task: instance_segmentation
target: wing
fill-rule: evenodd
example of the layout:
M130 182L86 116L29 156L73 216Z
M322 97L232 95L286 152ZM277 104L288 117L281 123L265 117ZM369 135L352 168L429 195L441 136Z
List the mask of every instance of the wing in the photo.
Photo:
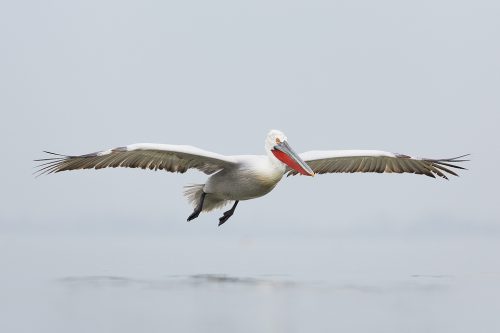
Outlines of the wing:
M455 158L439 159L416 158L406 155L374 150L338 150L336 151L311 151L300 154L300 157L311 167L314 172L319 174L330 173L352 173L356 172L399 173L408 173L421 174L435 178L436 175L443 178L448 179L447 174L458 176L452 169L466 169L455 164L468 160L461 159L469 155L460 156ZM288 170L288 176L297 174L296 170Z
M207 174L211 174L222 169L234 166L236 162L232 157L222 155L203 150L192 146L159 144L144 143L140 143L79 156L69 156L46 152L57 157L51 158L39 159L34 161L42 162L35 173L39 175L53 173L70 170L87 169L100 169L110 167L121 167L160 170L183 173L192 168L197 169Z

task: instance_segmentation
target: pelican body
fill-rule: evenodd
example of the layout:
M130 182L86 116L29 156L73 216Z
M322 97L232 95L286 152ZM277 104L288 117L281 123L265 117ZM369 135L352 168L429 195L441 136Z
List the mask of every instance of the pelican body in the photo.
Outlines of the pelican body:
M265 140L265 155L248 155L226 156L189 146L145 143L131 145L79 156L69 156L46 152L57 157L35 160L41 162L37 174L47 174L70 170L85 169L99 169L109 167L123 167L149 169L183 173L192 167L210 175L205 183L185 186L184 194L195 209L186 220L192 221L203 211L210 211L224 206L230 202L234 202L233 206L220 217L219 226L226 222L233 214L239 201L258 198L272 191L285 174L312 176L325 173L382 172L423 174L435 178L435 175L448 179L446 174L457 175L452 169L465 169L455 164L464 161L463 156L447 159L425 159L415 158L405 155L373 150L312 151L298 154L289 146L286 136L280 131L271 129Z

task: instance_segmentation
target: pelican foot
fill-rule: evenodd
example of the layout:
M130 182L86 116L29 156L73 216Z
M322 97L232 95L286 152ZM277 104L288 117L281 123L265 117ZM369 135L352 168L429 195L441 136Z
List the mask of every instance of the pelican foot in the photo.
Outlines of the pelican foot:
M187 218L187 220L188 222L198 217L200 213L201 212L195 211Z
M201 212L203 208L203 204L205 199L206 193L204 192L202 192L199 203L198 204L193 212L187 219L188 222L198 217Z
M225 211L227 212L224 212L223 216L219 218L219 222L218 226L220 226L226 222L233 214L233 212L229 211Z
M220 226L223 224L233 215L237 205L239 201L235 201L235 202L232 208L229 210L223 213L223 216L219 218L219 222L218 226Z

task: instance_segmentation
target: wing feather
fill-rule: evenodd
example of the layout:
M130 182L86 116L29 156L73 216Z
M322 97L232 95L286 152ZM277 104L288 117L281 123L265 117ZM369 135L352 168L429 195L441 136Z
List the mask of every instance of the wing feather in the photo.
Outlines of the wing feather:
M300 154L300 157L311 167L314 172L319 174L330 173L352 173L356 172L399 173L409 173L420 174L435 178L437 176L448 179L447 174L457 176L459 175L451 169L466 169L456 164L469 160L463 158L470 155L459 156L454 158L436 159L417 158L406 155L374 150L340 150L338 151L311 151ZM295 170L288 169L288 176L298 174Z
M74 156L69 156L48 152L44 152L56 156L54 157L35 160L41 163L35 173L39 175L71 170L86 169L99 169L111 167L114 168L119 167L149 169L183 173L192 168L197 169L207 174L211 174L225 168L234 166L237 162L233 157L218 154L190 146L158 144L143 143L126 146L84 155Z

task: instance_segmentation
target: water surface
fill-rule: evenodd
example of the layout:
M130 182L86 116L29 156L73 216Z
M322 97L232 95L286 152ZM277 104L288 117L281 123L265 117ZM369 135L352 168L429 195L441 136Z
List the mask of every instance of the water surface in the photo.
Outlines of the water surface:
M322 331L363 332L494 332L500 330L500 270L498 264L499 242L493 237L420 237L400 239L396 237L325 237L275 236L243 237L236 234L220 234L214 237L178 235L114 234L83 233L11 232L2 234L0 245L0 261L3 269L0 278L0 323L3 332L162 332L171 331L194 332L299 332Z

